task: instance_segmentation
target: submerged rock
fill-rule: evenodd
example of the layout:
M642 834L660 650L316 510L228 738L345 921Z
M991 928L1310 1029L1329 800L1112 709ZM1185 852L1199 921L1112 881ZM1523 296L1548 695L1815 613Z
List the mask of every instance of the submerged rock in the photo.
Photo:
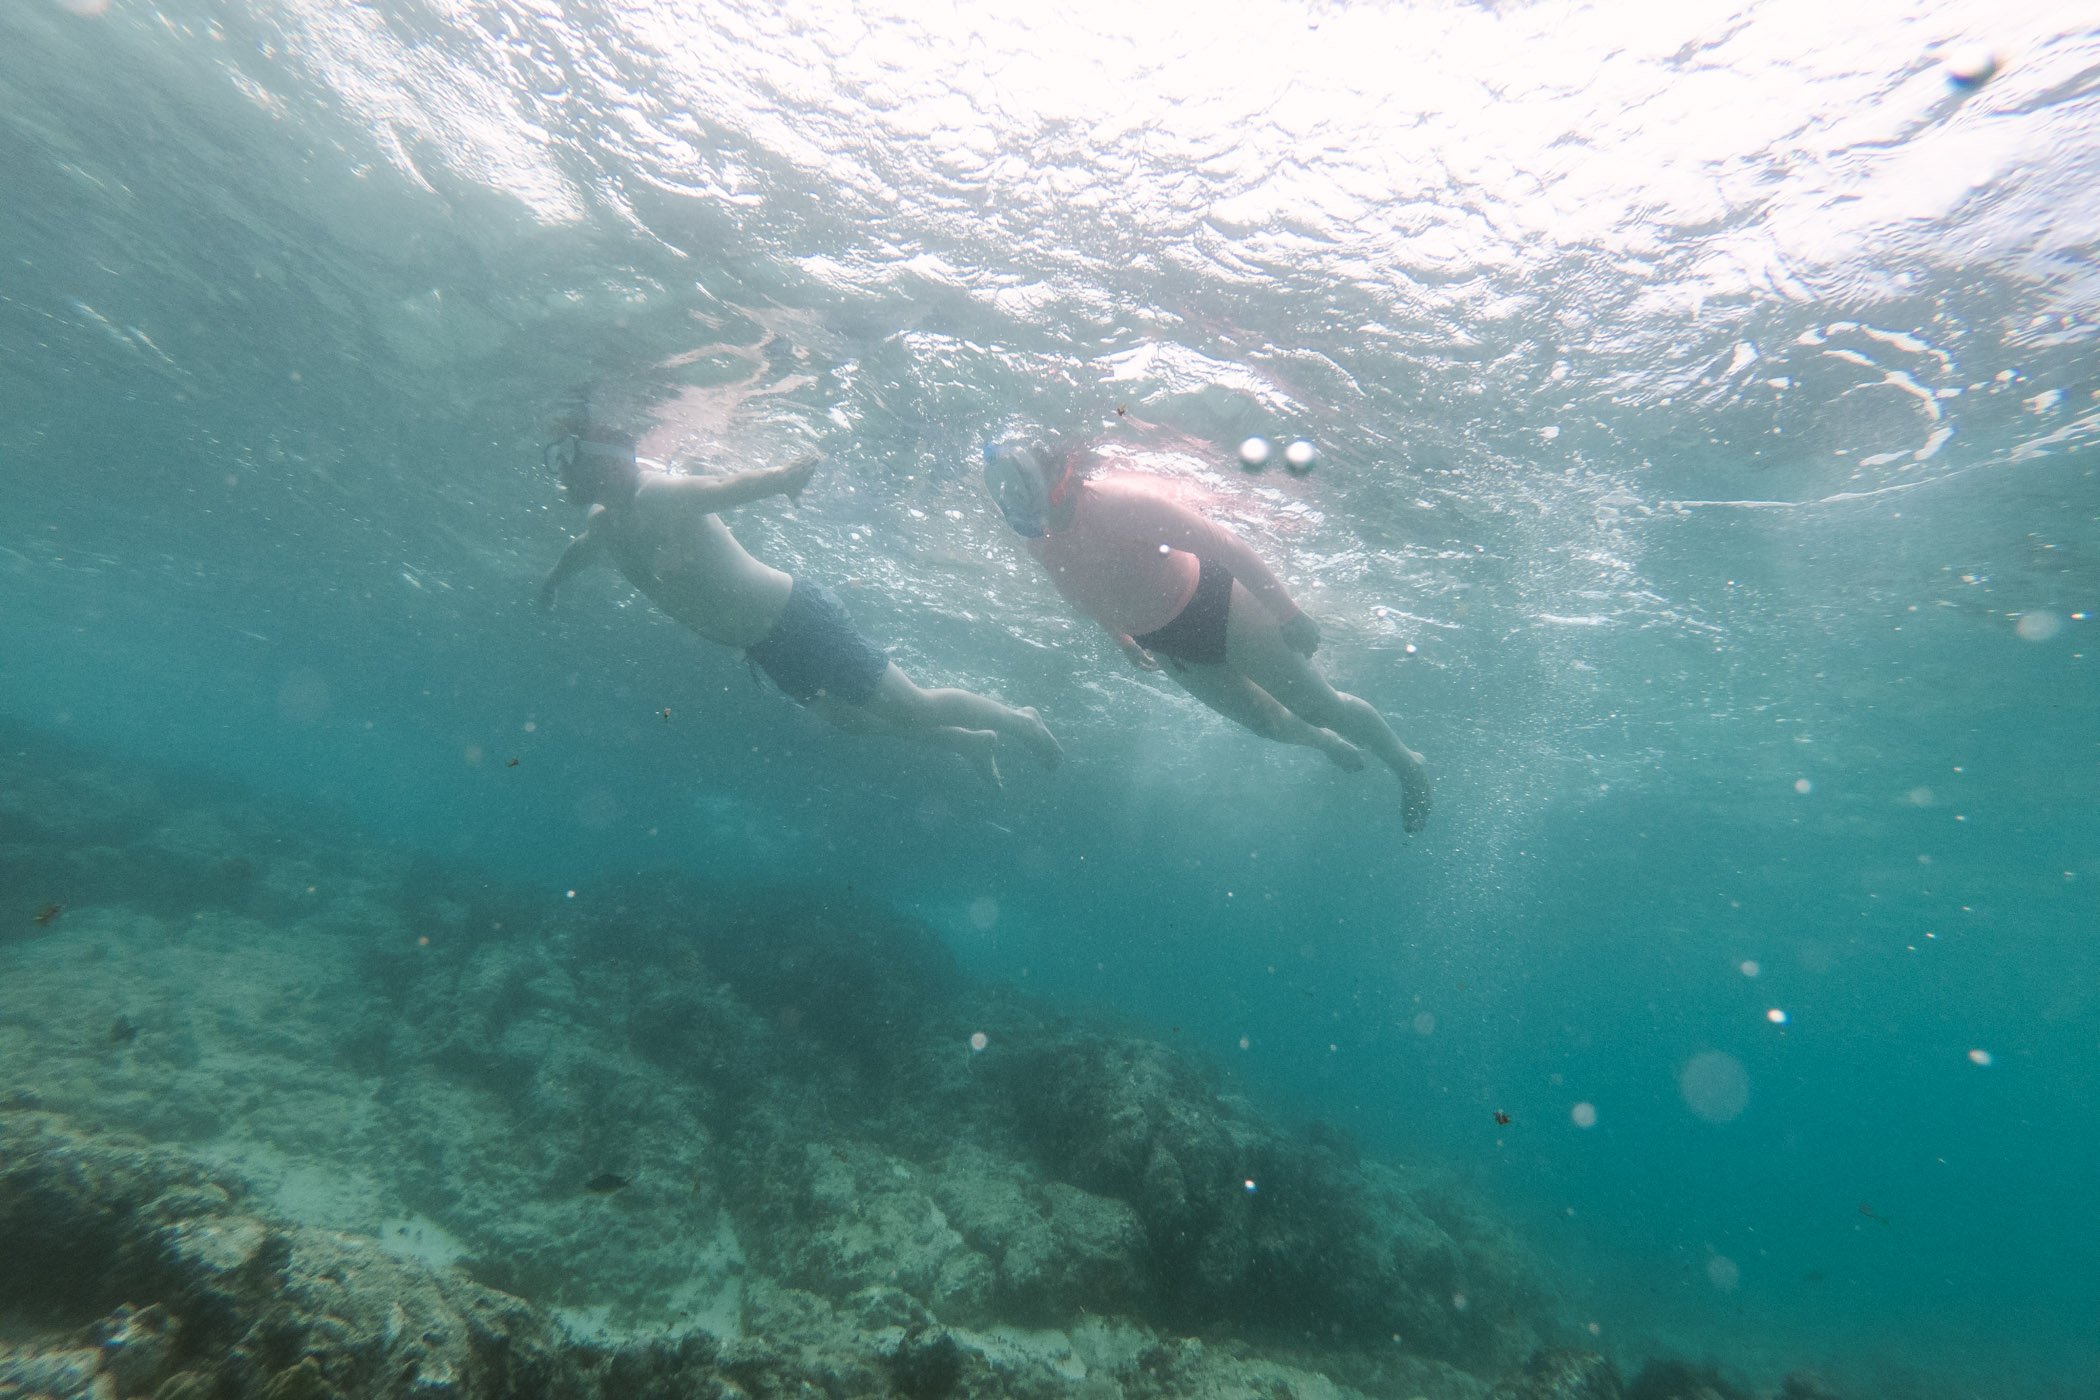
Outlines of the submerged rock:
M1243 1102L1217 1093L1193 1064L1159 1043L1070 1031L1033 1050L1017 1050L1001 1080L1012 1099L1015 1129L1055 1176L1130 1206L1143 1232L1146 1289L1179 1326L1230 1328L1317 1345L1392 1345L1488 1371L1508 1366L1536 1345L1535 1322L1545 1295L1512 1241L1459 1241L1394 1173L1329 1148L1289 1138Z
M1626 1389L1625 1400L1754 1400L1749 1393L1726 1380L1714 1366L1698 1366L1678 1359L1656 1359L1647 1363Z
M943 1400L955 1391L964 1371L964 1351L952 1336L941 1330L920 1330L908 1334L898 1345L890 1360L890 1369L898 1391L909 1400Z
M115 1400L114 1383L101 1372L101 1356L94 1349L41 1350L0 1347L0 1396L27 1397L37 1400Z
M1590 1352L1569 1348L1558 1348L1535 1353L1519 1375L1497 1384L1489 1394L1489 1400L1622 1400L1622 1386L1616 1369L1608 1359Z
M519 1301L390 1256L369 1239L278 1225L238 1211L238 1192L176 1154L84 1133L46 1115L0 1114L0 1259L0 1308L40 1319L52 1344L14 1351L7 1366L27 1393L127 1396L141 1393L250 1394L270 1400L318 1400L333 1396L505 1395L520 1372L556 1373L562 1366L559 1334L549 1321ZM69 1349L64 1339L84 1332L99 1338L95 1348Z

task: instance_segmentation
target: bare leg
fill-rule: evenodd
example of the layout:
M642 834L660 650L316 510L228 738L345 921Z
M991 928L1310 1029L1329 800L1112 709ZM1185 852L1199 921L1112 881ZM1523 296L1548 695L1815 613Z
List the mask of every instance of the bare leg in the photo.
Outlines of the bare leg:
M844 732L859 734L882 734L927 744L957 753L969 761L979 774L995 786L1002 786L1004 781L995 758L1000 736L989 729L968 729L952 726L928 726L902 727L884 722L864 709L835 700L820 698L807 707Z
M1182 663L1178 667L1169 662L1167 673L1195 698L1214 711L1268 740L1318 749L1345 771L1361 771L1367 763L1359 749L1331 730L1307 723L1246 677L1224 665Z
M1403 790L1403 828L1410 833L1419 831L1427 821L1431 805L1430 781L1423 756L1404 745L1376 709L1358 697L1334 689L1309 659L1288 646L1272 616L1235 582L1228 626L1228 667L1250 678L1306 723L1328 728L1378 757L1397 775Z
M1013 708L984 696L954 688L921 689L892 662L878 683L877 690L858 710L893 732L903 734L926 729L990 730L1027 745L1047 769L1057 767L1064 753L1034 708Z

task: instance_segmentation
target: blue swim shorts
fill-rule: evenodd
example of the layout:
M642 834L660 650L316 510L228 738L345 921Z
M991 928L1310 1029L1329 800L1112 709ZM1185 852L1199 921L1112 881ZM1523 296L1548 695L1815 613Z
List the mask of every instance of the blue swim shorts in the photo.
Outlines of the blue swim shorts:
M856 630L832 590L799 578L792 581L789 599L767 635L746 650L747 657L765 672L786 695L804 704L824 695L858 707L873 697L889 662L888 654Z

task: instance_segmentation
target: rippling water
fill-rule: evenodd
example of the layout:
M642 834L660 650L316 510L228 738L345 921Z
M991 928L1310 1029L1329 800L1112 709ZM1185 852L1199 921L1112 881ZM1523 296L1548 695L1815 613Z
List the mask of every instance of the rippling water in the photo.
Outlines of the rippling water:
M1968 1385L2087 1395L2100 1385L2100 1071L2100 691L2091 654L2099 598L2100 30L2063 0L1720 4L849 4L12 0L0 15L1 712L119 757L183 764L349 809L385 834L563 890L642 864L849 880L935 920L981 969L1179 1028L1275 1099L1471 1173L1564 1268L1604 1338L1651 1337L1746 1364L1827 1350ZM1150 457L1261 546L1327 627L1329 671L1388 711L1440 774L1436 824L1403 844L1389 787L1262 746L1130 671L1021 566L971 472L987 435L1095 423L1122 406L1224 450ZM551 624L528 601L574 524L536 464L550 406L582 382L659 457L760 462L813 443L830 459L801 505L744 511L737 532L773 561L843 583L855 616L915 673L1041 706L1072 754L1058 776L1014 772L996 797L894 751L834 739L613 587L587 585ZM1311 476L1240 473L1229 446L1250 434L1320 445Z

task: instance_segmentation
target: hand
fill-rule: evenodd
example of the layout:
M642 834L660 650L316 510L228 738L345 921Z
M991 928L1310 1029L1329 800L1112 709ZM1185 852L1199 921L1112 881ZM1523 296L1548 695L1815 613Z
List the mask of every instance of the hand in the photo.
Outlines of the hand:
M1128 635L1119 635L1116 640L1118 645L1127 657L1143 671L1156 671L1160 669L1160 663L1154 655Z
M808 484L820 459L813 455L781 469L782 492L797 502L802 491Z
M1307 657L1314 655L1322 640L1318 626L1308 615L1300 611L1281 625L1280 630L1283 639L1290 648Z

